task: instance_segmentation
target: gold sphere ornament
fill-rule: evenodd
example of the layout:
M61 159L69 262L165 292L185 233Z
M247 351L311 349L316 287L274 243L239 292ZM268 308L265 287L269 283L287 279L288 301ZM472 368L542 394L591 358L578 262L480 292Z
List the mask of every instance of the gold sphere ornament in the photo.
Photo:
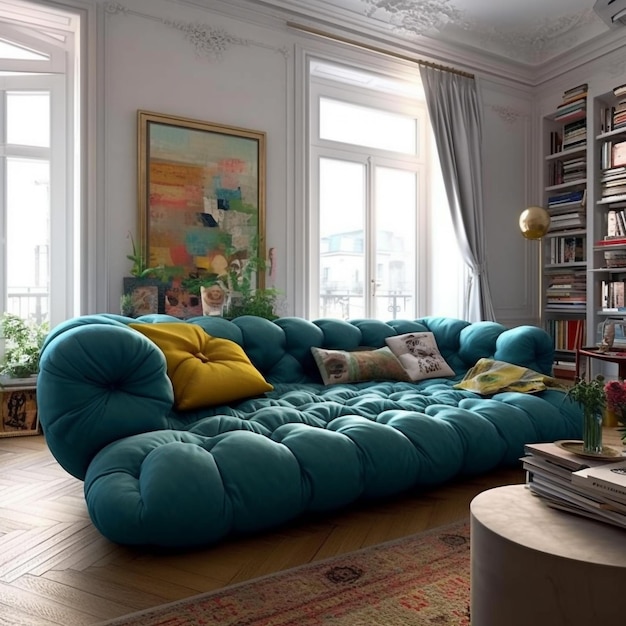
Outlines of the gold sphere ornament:
M551 219L549 214L544 208L537 206L530 206L521 213L519 220L519 225L522 235L528 239L541 239L548 231Z

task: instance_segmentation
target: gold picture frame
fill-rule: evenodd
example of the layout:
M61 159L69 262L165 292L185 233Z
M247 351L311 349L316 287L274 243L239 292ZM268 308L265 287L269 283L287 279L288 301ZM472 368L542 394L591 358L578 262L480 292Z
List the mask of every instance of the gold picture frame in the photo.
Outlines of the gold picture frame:
M264 132L210 123L192 119L138 110L138 194L140 237L144 259L148 265L179 269L182 276L204 274L223 276L235 266L240 272L249 257L265 258L265 218L266 136ZM264 272L256 272L256 287L264 288Z

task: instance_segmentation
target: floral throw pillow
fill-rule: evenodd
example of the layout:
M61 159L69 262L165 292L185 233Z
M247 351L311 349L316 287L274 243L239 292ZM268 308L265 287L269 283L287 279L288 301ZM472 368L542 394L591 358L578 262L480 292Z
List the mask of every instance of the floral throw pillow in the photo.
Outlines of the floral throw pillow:
M398 359L412 381L434 378L455 376L455 373L440 353L436 341L432 332L414 332L386 338L386 342L393 353Z

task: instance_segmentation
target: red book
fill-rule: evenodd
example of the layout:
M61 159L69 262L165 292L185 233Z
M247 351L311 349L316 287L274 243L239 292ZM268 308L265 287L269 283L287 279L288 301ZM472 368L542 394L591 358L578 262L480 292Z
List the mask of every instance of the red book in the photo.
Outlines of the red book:
M597 241L595 245L600 246L621 245L626 244L626 237L614 237L614 238Z

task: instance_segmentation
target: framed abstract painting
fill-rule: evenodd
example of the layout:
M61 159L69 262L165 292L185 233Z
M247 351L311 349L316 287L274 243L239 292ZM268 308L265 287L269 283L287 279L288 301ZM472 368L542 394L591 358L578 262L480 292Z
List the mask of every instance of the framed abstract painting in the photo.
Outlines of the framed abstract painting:
M138 182L141 242L148 265L180 270L180 276L211 275L224 278L234 267L238 272L252 258L265 256L265 133L140 110L138 114ZM258 288L263 288L264 273L259 271L255 278Z

